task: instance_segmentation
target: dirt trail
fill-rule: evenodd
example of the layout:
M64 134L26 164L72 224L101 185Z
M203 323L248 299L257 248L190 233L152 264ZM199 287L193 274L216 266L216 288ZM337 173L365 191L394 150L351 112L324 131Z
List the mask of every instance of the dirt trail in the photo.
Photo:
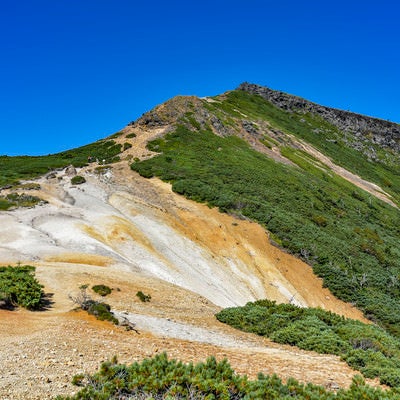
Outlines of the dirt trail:
M117 355L122 362L128 363L165 351L171 356L186 361L201 361L211 354L220 359L227 357L235 370L253 377L259 372L276 373L284 379L291 377L324 385L348 386L355 372L336 357L317 354L275 344L263 338L237 331L217 321L213 315L222 308L265 297L282 302L291 302L304 306L318 306L352 318L364 320L360 312L351 306L336 299L313 274L310 267L293 257L270 245L266 232L258 224L239 220L178 196L172 192L170 186L156 179L147 180L130 171L126 162L120 162L102 175L95 174L93 166L80 171L88 182L78 187L71 186L61 170L53 181L41 179L42 189L40 195L49 201L48 205L25 210L18 210L0 214L0 263L30 263L36 266L38 279L43 284L53 303L47 311L33 313L25 311L0 311L0 399L43 399L77 391L69 382L75 373L96 371L100 362ZM81 284L106 284L115 290L105 299L114 309L130 317L137 325L140 334L125 331L106 322L100 322L82 312L71 311L74 305L68 297L77 293ZM135 294L140 290L152 296L149 303L141 303ZM142 154L143 149L134 149L131 154Z
M381 200L394 207L398 208L396 204L392 201L389 194L385 192L382 188L375 184L371 182L365 180L342 167L338 166L337 164L333 163L331 159L320 152L312 146L308 144L298 140L295 142L300 145L303 150L319 160L338 175Z

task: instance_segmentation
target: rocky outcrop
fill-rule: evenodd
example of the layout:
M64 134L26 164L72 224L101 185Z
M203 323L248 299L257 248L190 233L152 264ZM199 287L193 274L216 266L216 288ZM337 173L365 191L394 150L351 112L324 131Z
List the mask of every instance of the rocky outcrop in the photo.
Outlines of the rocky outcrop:
M227 124L223 119L224 112L221 110L219 116L209 111L205 105L208 101L192 96L177 96L156 107L152 110L144 114L137 120L130 123L129 126L140 126L146 128L167 128L164 133L172 131L177 124L183 125L192 130L203 130L212 129L214 133L220 136L228 136L236 133L235 129Z
M266 87L245 82L238 87L238 90L242 90L250 93L259 95L279 108L292 112L311 113L318 115L341 130L353 134L357 137L366 137L373 143L385 148L389 148L400 153L400 126L399 124L338 109L322 106L299 97L282 92L273 90Z

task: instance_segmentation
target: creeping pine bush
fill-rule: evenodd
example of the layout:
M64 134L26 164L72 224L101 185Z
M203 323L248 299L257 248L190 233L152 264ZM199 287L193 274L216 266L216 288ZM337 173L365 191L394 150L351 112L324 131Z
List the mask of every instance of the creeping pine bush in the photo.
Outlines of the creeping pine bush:
M34 276L35 267L26 265L17 267L7 266L0 267L0 303L7 307L14 306L20 306L32 310L38 309L42 306L43 292L42 287Z
M358 321L352 320L324 310L315 308L300 308L290 304L277 304L273 301L267 300L260 300L253 303L248 303L244 307L228 308L221 311L216 315L218 320L239 329L269 337L275 342L292 345L307 350L315 351L319 353L334 354L339 356L353 368L359 370L366 378L379 378L382 384L394 387L400 387L400 340L383 329L371 324L365 324Z
M109 304L102 302L95 301L91 297L87 292L88 285L86 284L79 287L80 291L78 295L74 296L70 295L69 297L71 301L78 305L82 310L87 311L88 314L94 315L97 319L109 321L118 326L119 322L112 312Z
M113 313L111 312L111 308L109 304L101 302L91 300L87 302L85 306L85 310L90 314L95 316L98 320L105 321L109 321L116 325L118 325L119 324L118 319L114 317Z
M366 385L364 380L360 376L356 376L348 390L341 389L335 393L327 391L325 388L311 384L302 384L290 377L285 384L276 375L268 376L260 373L256 380L250 380L244 375L239 375L234 372L227 360L218 361L213 357L209 357L205 362L185 364L176 360L170 360L165 353L129 365L119 364L115 358L111 361L103 363L99 371L92 375L78 374L73 379L73 384L83 387L80 391L71 397L57 397L58 400L88 400L96 399L100 400L133 399L183 399L202 400L207 399L236 400L240 399L253 400L269 399L332 400L368 399L373 400L388 399L400 400L400 395L393 391L383 391L379 388L373 388Z
M73 185L77 185L82 184L86 182L86 180L83 176L77 175L72 178L71 177L71 182Z
M112 290L111 288L103 284L99 284L101 285L94 285L92 288L93 291L103 297L108 295L111 294Z
M142 291L138 291L136 294L137 297L143 302L149 302L151 299L151 295L147 294L149 295L144 294Z
M125 142L123 145L123 149L124 151L132 147L132 144L128 142Z

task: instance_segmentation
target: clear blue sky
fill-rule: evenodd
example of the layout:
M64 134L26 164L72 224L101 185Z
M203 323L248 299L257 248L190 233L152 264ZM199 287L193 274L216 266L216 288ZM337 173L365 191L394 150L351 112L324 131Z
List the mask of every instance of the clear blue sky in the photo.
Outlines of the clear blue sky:
M155 106L176 95L215 95L235 88L244 80L301 96L322 104L400 122L400 2L393 0L278 1L260 0L145 1L125 0L2 0L0 11L0 154L48 154L79 146L110 135Z

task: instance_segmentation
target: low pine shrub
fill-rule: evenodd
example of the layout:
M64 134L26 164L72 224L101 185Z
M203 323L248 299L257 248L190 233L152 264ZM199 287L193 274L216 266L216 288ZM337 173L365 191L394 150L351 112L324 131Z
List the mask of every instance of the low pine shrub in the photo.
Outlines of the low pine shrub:
M111 288L103 284L99 284L101 285L94 285L92 288L93 291L103 297L108 295L111 294L112 290Z
M132 144L128 142L125 142L123 145L123 151L124 151L132 147Z
M11 307L20 306L32 310L38 310L42 305L44 295L43 291L43 287L37 280L34 275L35 267L26 265L14 267L10 266L5 267L5 266L0 267L0 305L3 304L3 307Z
M77 175L72 178L71 177L71 182L73 185L77 185L82 184L86 182L86 180L83 176Z
M87 292L88 284L80 285L80 292L75 296L69 295L70 300L79 306L79 308L83 310L88 312L89 314L94 315L97 319L109 321L118 326L119 322L112 312L109 304L93 300Z
M239 375L234 372L227 360L218 361L213 357L209 357L205 362L185 364L176 360L169 360L168 356L164 353L129 365L119 364L115 358L111 361L102 364L99 371L92 375L78 375L73 378L73 384L83 387L79 392L70 397L57 396L57 400L78 400L105 399L109 400L124 399L216 399L225 400L244 399L248 400L263 399L290 399L307 400L311 399L320 400L378 399L399 400L400 396L397 392L367 386L361 376L356 376L348 390L341 389L336 392L331 392L320 386L300 383L291 377L284 384L277 375L268 376L260 373L256 380L250 380L244 375ZM397 378L388 372L388 380Z
M143 302L149 302L151 299L151 295L147 295L142 292L143 291L138 291L136 294L137 297Z
M113 313L111 312L111 308L109 304L101 302L91 301L86 304L87 309L86 309L88 313L95 316L98 320L105 321L109 321L116 325L118 325L119 324L118 319L114 317Z
M396 374L400 377L400 340L379 327L342 317L338 315L321 309L309 308L300 308L290 304L278 304L269 300L260 300L253 303L248 303L244 307L228 308L221 311L216 315L218 320L241 330L268 337L276 342L322 353L338 355L353 368L360 371L366 378L380 378L381 383L391 386L399 386L400 380L395 379Z

